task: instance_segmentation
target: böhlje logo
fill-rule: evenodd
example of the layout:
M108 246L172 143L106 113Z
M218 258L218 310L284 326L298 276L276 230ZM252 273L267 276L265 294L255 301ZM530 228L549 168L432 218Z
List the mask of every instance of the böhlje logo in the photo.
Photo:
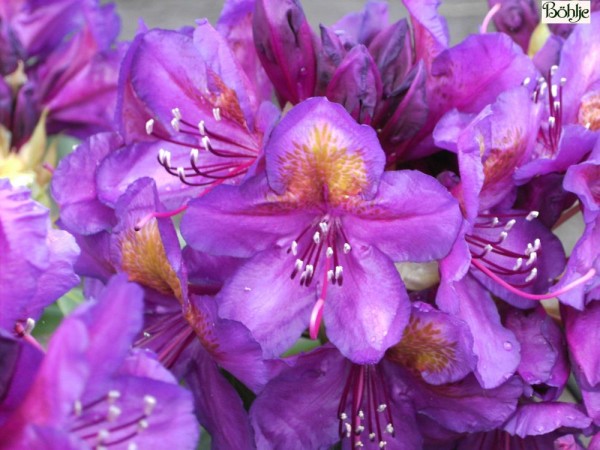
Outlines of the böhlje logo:
M573 24L577 23L588 24L590 23L590 13L591 9L590 5L590 1L573 0L569 1L554 1L542 0L541 5L541 22L548 24L558 24L562 23L567 24Z

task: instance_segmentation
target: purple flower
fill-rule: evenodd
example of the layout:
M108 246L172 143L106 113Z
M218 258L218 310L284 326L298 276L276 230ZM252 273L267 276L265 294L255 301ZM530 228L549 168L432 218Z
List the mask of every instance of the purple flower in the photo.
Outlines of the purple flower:
M473 356L470 350L470 333L462 322L425 304L417 303L412 310L410 323L405 329L402 340L388 350L384 358L376 365L357 365L346 359L335 349L327 345L292 359L289 368L271 381L252 405L251 417L259 447L314 448L327 448L341 439L343 448L373 448L422 449L422 431L417 424L424 416L437 425L455 433L475 432L492 429L502 424L515 410L517 399L522 391L520 381L515 376L498 388L487 390L481 388L473 376L468 374L473 366Z
M266 175L258 175L239 187L222 187L194 202L183 218L182 233L192 247L211 253L251 258L226 284L219 295L219 313L224 317L245 323L268 355L274 356L286 350L308 324L312 309L311 334L317 330L322 310L329 337L344 354L359 362L376 362L387 348L399 339L408 319L409 304L405 289L392 261L427 261L444 256L455 238L460 217L456 205L447 192L434 179L417 172L383 172L384 155L372 129L355 123L343 108L324 99L314 97L291 110L274 130L265 150Z
M121 276L112 279L99 297L83 305L65 320L50 341L47 353L21 404L2 426L3 448L19 449L43 447L53 449L77 449L95 445L161 448L165 439L178 448L194 448L198 435L198 428L192 413L191 396L177 385L172 376L150 356L142 352L130 352L131 341L141 326L142 310L142 290Z
M279 112L270 102L261 102L245 72L227 42L206 20L197 21L197 29L180 31L154 30L140 33L132 44L122 66L118 108L120 131L127 146L108 156L98 174L103 185L117 185L121 194L125 187L140 176L155 176L158 169L168 172L156 178L161 199L168 200L171 207L176 207L213 186L225 183L237 183L249 172L254 170L261 153L263 135L267 133Z
M73 265L79 254L79 249L71 235L64 231L52 229L48 209L32 200L29 190L22 188L13 188L7 180L0 179L0 328L22 334L28 320L37 320L45 307L49 305L77 284L79 280L73 269Z

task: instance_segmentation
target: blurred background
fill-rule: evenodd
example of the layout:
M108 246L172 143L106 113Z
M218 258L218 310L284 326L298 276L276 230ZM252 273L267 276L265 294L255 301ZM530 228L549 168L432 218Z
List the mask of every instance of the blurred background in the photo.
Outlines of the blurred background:
M218 19L224 0L115 0L122 19L122 39L131 39L135 34L137 27L138 19L142 18L149 27L176 28L186 25L192 25L195 19L206 17L213 23ZM458 42L471 33L476 33L480 24L488 9L486 0L444 0L440 9L441 13L447 18L453 44ZM310 22L316 28L320 22L326 25L334 24L340 17L349 12L362 10L365 0L300 0ZM400 0L389 1L390 18L392 22L406 16Z

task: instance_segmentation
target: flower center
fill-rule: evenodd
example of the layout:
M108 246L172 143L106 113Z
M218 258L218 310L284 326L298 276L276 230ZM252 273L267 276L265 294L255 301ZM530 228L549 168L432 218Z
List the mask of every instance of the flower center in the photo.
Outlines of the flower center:
M327 123L313 127L307 138L300 143L294 141L293 148L278 158L284 184L287 186L287 195L296 201L306 205L319 205L325 202L331 205L341 205L347 203L351 198L360 194L368 185L366 168L364 158L360 151L351 152L343 143L341 139Z
M168 296L173 296L182 301L182 289L180 281L166 255L156 220L150 220L139 231L128 230L121 239L121 262L122 268L128 275L130 281L134 281Z
M376 439L380 449L387 446L386 434L395 437L389 398L382 371L380 365L360 365L352 364L343 391L337 411L339 424L338 431L340 439L348 438L351 442L352 449L364 447L363 439L367 439L374 443Z
M578 120L580 124L593 131L600 130L600 91L589 92L583 96L580 106L578 117Z

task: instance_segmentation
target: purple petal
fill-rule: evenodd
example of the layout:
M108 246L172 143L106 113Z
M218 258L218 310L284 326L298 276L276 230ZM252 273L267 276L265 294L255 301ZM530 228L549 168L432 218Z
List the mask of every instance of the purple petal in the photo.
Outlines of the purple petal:
M258 55L281 100L282 105L289 101L295 104L313 95L316 83L316 54L314 46L317 41L306 19L300 3L296 0L284 0L277 2L268 2L264 0L256 0L256 4L253 18L253 27L254 41Z
M357 45L348 52L334 73L327 88L326 95L329 100L342 104L357 122L367 124L371 123L377 103L382 95L382 84L378 69L367 48L362 45Z
M405 288L392 261L376 248L362 245L355 246L349 254L343 269L343 285L331 285L327 287L323 316L329 338L342 354L354 362L360 364L377 363L389 347L399 342L410 315L410 305ZM376 291L378 295L371 295Z
M315 288L302 286L299 282L290 278L294 265L294 257L282 249L274 249L260 252L237 271L233 277L223 288L217 297L220 316L240 322L246 326L263 349L263 355L268 358L277 357L292 345L308 325L311 309L317 300Z
M437 10L441 2L437 0L415 1L417 0L405 0L404 3L409 12L414 33L416 58L425 60L428 67L429 67L434 58L443 51L447 49L449 44L449 36L448 27L445 18L439 14Z
M583 429L588 427L591 423L591 419L585 415L580 406L568 403L548 402L522 405L518 408L516 414L509 419L504 425L504 430L513 435L517 435L523 438L527 436L546 434L563 427Z
M216 29L224 36L252 84L256 90L258 98L264 101L270 101L273 93L273 86L261 64L254 44L252 28L254 4L256 0L227 0L224 4L223 9L216 25Z
M475 375L484 388L493 388L499 385L509 378L516 371L520 361L520 345L513 333L502 325L496 306L488 292L471 277L467 275L462 280L451 283L442 283L438 291L437 302L441 310L452 314L467 323L473 337L473 351L478 359Z
M458 232L462 219L457 203L444 187L435 179L417 171L384 172L377 196L363 209L361 203L354 214L345 218L344 225L350 240L372 244L395 261L423 262L441 258L449 252Z
M501 5L500 9L493 17L494 23L498 31L507 33L526 53L529 47L529 42L532 34L539 22L539 12L534 2L527 0L488 0L490 8L497 4Z
M310 205L323 203L324 197L328 203L339 204L348 196L370 199L375 195L385 162L385 157L374 130L370 127L358 125L341 105L330 102L323 98L312 98L298 105L289 111L273 131L265 149L266 167L269 184L274 191L280 195L289 192L301 202Z
M215 254L239 257L248 257L277 244L288 246L302 230L305 225L313 221L315 214L299 208L292 209L279 203L268 186L264 176L258 176L247 181L244 185L239 187L221 186L200 199L192 201L182 220L181 227L182 234L189 245L198 250Z
M238 394L230 383L225 378L217 366L204 351L199 351L189 362L187 372L184 376L186 383L194 395L195 410L200 423L211 434L213 448L249 449L254 448L254 438L247 413Z
M354 46L358 44L369 45L371 41L388 23L388 6L387 2L369 0L362 11L348 14L331 26L331 29L339 33L345 46Z
M54 199L60 206L61 220L66 228L80 234L92 234L109 228L114 224L115 220L113 211L99 200L95 177L99 163L114 150L121 146L121 139L117 134L111 133L97 134L79 145L74 152L66 156L61 162L56 170L52 179L52 194Z
M521 345L521 362L517 371L525 381L531 385L544 384L558 387L554 400L558 396L566 383L569 375L569 368L566 356L565 344L560 330L551 317L546 314L541 306L529 312L514 310L510 311L506 319L506 327L514 332Z
M313 449L326 449L339 440L338 431L338 418L336 413L350 364L333 348L322 347L309 353L298 357L291 368L269 383L253 404L250 413L251 421L255 431L258 448L284 448L292 450Z
M564 317L566 329L566 338L568 343L571 359L575 369L583 379L586 385L591 386L597 386L600 382L600 355L597 347L595 343L600 336L600 328L598 324L600 320L600 302L594 301L587 305L585 311L577 311L576 309L568 307L564 309Z

